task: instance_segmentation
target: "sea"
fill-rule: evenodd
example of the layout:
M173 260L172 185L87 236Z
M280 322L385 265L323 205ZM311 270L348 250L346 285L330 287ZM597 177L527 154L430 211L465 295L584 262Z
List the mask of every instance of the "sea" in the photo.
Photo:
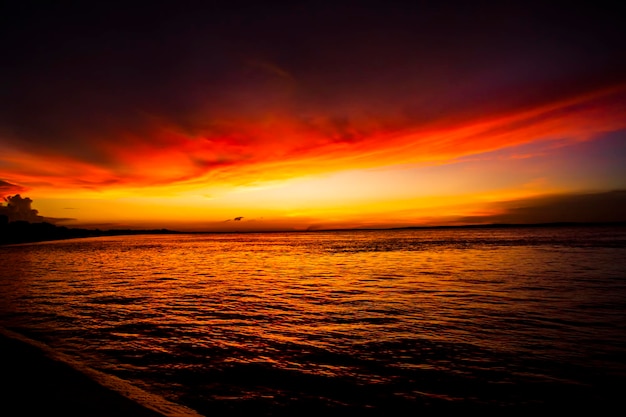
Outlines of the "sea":
M463 412L567 411L623 409L626 397L626 227L511 227L507 228L385 230L276 233L140 235L104 237L0 246L0 326L42 343L99 372L119 378L143 390L207 416L390 415L448 415Z

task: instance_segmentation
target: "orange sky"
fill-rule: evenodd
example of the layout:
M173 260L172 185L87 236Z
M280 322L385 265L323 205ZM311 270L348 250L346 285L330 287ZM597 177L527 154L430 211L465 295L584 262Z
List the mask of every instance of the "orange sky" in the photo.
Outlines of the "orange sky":
M124 46L115 49L118 33L102 22L86 27L71 20L62 28L38 16L22 15L26 23L39 24L33 38L11 46L17 64L3 76L18 80L2 101L13 103L0 119L0 195L28 195L41 215L60 224L105 227L165 227L186 230L270 230L349 227L387 227L432 224L484 223L504 219L511 222L624 220L620 201L597 198L626 188L626 79L618 69L626 65L609 43L572 44L569 35L581 18L617 26L610 16L575 14L557 29L528 10L504 24L495 15L478 25L463 19L463 11L448 17L460 26L449 36L432 22L420 33L413 28L424 17L378 9L362 11L367 32L357 23L344 27L348 12L302 18L301 9L268 14L268 20L242 32L226 26L241 10L225 12L213 21L182 32L174 23L162 29L144 24L152 37L147 41L118 28ZM582 196L599 204L617 204L614 211L583 210L553 211L554 206ZM307 29L324 23L332 35L298 32L292 45L267 28L291 29L299 18ZM47 35L58 54L50 56L36 41ZM597 43L614 35L605 29L597 34ZM92 48L77 61L75 55L88 43ZM205 30L224 33L218 40L206 36ZM545 207L543 218L530 211L530 207ZM15 24L7 30L17 37L22 28ZM534 20L536 31L525 29L525 20ZM193 21L193 15L180 14L180 23ZM535 44L537 32L550 41ZM157 59L162 65L141 73Z

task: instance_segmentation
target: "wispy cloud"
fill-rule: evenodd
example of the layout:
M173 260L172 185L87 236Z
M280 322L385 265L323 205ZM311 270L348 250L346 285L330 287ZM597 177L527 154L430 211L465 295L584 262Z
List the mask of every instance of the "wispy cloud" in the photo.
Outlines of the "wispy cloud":
M8 195L19 193L25 191L24 187L14 184L10 183L6 181L0 180L0 198L6 197Z

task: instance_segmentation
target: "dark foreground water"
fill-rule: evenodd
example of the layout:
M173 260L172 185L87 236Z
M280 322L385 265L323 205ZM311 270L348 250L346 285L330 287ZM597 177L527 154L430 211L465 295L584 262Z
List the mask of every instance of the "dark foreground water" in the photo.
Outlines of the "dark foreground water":
M626 381L626 228L521 228L513 229L332 232L324 233L138 236L83 239L0 247L0 325L51 345L88 365L209 416L238 414L261 415L404 415L455 410L606 409L611 405L622 406Z

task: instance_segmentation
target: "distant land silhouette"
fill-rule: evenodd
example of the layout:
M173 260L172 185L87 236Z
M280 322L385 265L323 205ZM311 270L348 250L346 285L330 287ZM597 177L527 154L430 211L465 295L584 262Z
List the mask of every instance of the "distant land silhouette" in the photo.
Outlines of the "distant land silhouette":
M418 226L413 226L394 228L389 229L391 230L431 229L463 229L486 228L500 228L549 227L626 227L626 222L547 222L545 223L493 223L481 224L459 225Z
M416 226L377 228L353 228L349 229L345 228L320 229L308 230L310 232L348 231L363 231L386 230L435 230L458 229L481 229L514 228L536 228L583 227L626 227L626 222L548 222L544 223L492 223L478 224L456 225L436 225Z
M246 233L245 231L229 232L184 232L166 229L114 229L108 230L77 228L70 228L45 222L39 222L31 223L23 220L10 222L7 216L0 214L0 245L71 239L76 238L148 234L198 234L221 233ZM383 228L320 229L294 232L355 231L380 230L422 230L455 229L507 228L552 227L626 227L626 222L553 222L549 223L521 224L494 223L490 224L418 226Z
M26 243L77 238L109 236L141 234L175 234L180 232L163 229L137 230L131 229L118 229L108 230L75 228L70 228L63 226L57 226L53 224L45 222L38 222L32 223L25 221L17 221L9 222L7 216L0 215L0 244L9 244Z

